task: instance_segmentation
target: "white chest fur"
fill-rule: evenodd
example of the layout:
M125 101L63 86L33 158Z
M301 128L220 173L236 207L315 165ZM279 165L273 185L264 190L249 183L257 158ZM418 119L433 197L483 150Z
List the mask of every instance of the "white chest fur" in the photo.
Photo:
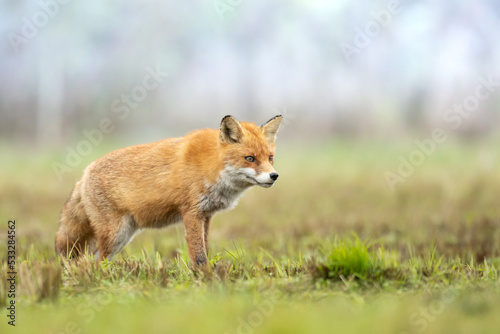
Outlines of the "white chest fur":
M215 184L206 185L207 192L200 197L199 205L201 210L207 212L214 212L222 210L229 210L235 207L245 190L252 185L245 177L243 171L230 167L226 167L221 173Z

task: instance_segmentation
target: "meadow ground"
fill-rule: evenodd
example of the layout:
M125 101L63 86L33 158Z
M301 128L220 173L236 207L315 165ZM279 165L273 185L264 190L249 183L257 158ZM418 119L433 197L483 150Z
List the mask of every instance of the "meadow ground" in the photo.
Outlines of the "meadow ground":
M2 165L0 172L0 258L2 262L0 287L1 333L229 333L498 333L500 326L500 195L500 150L495 142L470 144L451 142L441 146L392 191L385 181L384 172L397 170L400 154L406 157L417 147L411 143L388 143L327 141L313 144L279 144L275 165L281 176L273 189L250 189L234 210L217 215L211 229L211 271L196 273L190 271L182 224L166 229L143 232L111 262L97 263L89 258L63 265L53 252L53 243L60 208L86 164L110 150L120 147L98 147L76 168L58 181L51 167L52 161L63 161L64 155L54 151L12 148L6 145L0 146ZM7 307L10 303L7 262L7 221L16 219L17 282L16 287L16 327L8 326Z

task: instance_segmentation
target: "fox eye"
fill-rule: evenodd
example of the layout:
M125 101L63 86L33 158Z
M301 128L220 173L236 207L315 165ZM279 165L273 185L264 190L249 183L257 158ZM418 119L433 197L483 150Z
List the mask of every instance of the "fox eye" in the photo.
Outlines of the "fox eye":
M272 155L269 156L269 161L272 162L274 161L274 156Z
M255 162L255 157L253 156L247 156L246 158L245 156L245 160L249 162Z

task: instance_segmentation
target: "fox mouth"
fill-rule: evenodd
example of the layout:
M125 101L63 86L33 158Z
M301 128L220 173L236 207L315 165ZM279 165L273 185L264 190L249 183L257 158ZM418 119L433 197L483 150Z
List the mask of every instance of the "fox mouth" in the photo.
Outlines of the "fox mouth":
M247 175L245 175L247 180L252 184L254 185L258 185L265 188L268 188L274 185L275 182L274 181L270 182L260 182L253 178Z
M262 187L267 188L272 187L274 184L274 182L264 183L262 183L256 182L256 184Z

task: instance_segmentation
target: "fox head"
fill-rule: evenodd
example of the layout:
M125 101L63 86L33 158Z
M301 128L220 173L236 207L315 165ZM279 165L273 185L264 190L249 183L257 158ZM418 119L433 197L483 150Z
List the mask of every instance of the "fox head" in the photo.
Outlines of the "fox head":
M243 187L258 185L264 187L271 187L275 182L279 176L273 167L275 150L275 142L282 120L282 115L277 115L261 126L251 123L243 122L239 122L233 117L229 115L223 118L220 127L220 144L224 150L224 159L225 171L233 183Z

